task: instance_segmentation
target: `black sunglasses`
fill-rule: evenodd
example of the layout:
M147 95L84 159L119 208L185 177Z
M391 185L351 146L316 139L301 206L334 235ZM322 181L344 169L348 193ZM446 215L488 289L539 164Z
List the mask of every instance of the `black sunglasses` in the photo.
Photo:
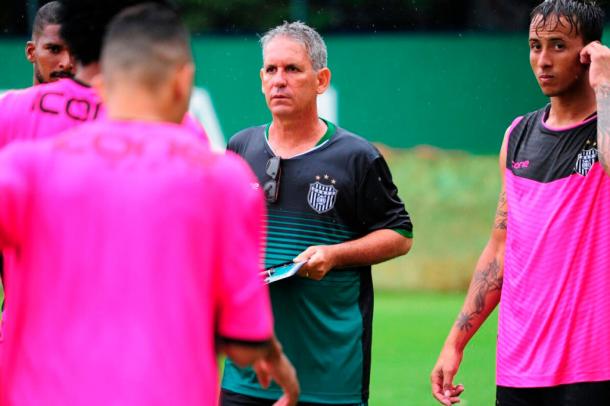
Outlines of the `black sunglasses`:
M271 179L264 183L263 188L264 194L267 202L274 203L278 200L280 181L281 170L280 161L280 157L276 156L272 156L267 162L266 167L266 173Z

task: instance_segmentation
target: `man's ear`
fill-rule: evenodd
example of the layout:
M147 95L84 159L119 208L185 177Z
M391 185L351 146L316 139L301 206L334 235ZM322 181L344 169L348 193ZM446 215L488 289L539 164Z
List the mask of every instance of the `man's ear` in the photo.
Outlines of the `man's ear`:
M318 83L317 88L317 93L319 94L323 94L329 86L330 84L331 76L331 72L329 68L325 67L324 67L317 72L317 79Z
M264 93L263 80L264 72L264 68L261 68L260 71L261 87L261 91L264 95L265 91Z
M192 91L195 71L195 67L194 64L189 62L177 68L175 73L174 86L174 94L177 101L184 102L188 105Z
M25 49L25 54L26 58L30 63L34 63L36 59L36 46L34 42L29 40L26 44Z

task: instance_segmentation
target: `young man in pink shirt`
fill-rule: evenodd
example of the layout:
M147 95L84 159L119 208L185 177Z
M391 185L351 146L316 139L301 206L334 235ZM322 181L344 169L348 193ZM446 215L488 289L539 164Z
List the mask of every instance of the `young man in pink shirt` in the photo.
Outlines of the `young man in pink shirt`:
M570 0L546 0L532 11L529 35L531 67L544 94L550 98L550 104L516 119L506 133L500 154L501 192L492 235L480 258L461 312L445 343L431 376L433 396L441 403L448 406L458 401L464 386L454 385L453 380L461 362L465 346L495 307L500 304L498 331L496 379L496 406L573 406L610 405L610 210L610 179L597 158L609 150L602 134L608 130L608 91L610 50L600 44L604 20L603 11L593 2ZM598 124L602 132L598 137Z
M242 366L254 363L264 384L274 378L286 391L278 405L295 405L299 394L296 374L274 337L268 294L259 275L263 205L261 193L250 186L254 179L246 164L233 155L216 155L179 124L187 108L194 73L187 33L174 12L163 6L147 4L124 11L109 27L102 59L103 82L99 84L108 110L108 117L36 143L14 143L0 151L0 247L14 251L14 264L7 269L7 308L0 352L0 405L215 405L218 394L216 353L220 350Z
M91 86L92 79L100 73L99 62L103 34L110 19L124 8L144 1L140 0L111 0L107 1L87 0L62 0L60 14L62 22L60 35L69 47L76 64L76 73L74 79L65 79L39 86L9 92L0 99L0 149L15 140L38 139L53 136L62 131L103 116L104 110L99 95ZM207 143L207 137L203 128L187 114L184 124Z

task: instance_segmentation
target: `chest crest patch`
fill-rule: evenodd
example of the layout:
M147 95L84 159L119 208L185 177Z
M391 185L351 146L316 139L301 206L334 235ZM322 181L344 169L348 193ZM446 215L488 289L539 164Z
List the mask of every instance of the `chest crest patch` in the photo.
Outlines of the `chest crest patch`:
M598 161L598 152L596 148L596 142L591 145L588 142L586 147L579 153L576 161L575 168L574 167L575 172L582 176L587 176L592 167L594 163Z
M336 181L327 175L322 176L316 176L316 182L310 184L307 199L309 206L315 211L320 214L330 211L335 205L338 191L335 187Z

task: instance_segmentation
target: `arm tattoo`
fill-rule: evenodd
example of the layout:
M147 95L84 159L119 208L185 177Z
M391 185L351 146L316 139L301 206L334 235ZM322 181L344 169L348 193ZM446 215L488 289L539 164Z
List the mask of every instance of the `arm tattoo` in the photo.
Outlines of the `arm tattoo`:
M596 91L597 99L598 121L597 142L598 154L600 163L607 174L610 175L610 84L607 83L600 86Z
M503 230L507 230L507 220L508 214L507 210L506 193L504 190L500 195L497 208L494 227L496 229Z
M456 323L457 327L463 331L468 331L473 327L472 324L473 319L478 316L484 311L486 297L492 292L497 291L501 291L503 282L503 278L500 276L501 268L496 258L483 269L475 272L473 283L473 288L475 292L474 303L474 309L471 313L461 312Z

